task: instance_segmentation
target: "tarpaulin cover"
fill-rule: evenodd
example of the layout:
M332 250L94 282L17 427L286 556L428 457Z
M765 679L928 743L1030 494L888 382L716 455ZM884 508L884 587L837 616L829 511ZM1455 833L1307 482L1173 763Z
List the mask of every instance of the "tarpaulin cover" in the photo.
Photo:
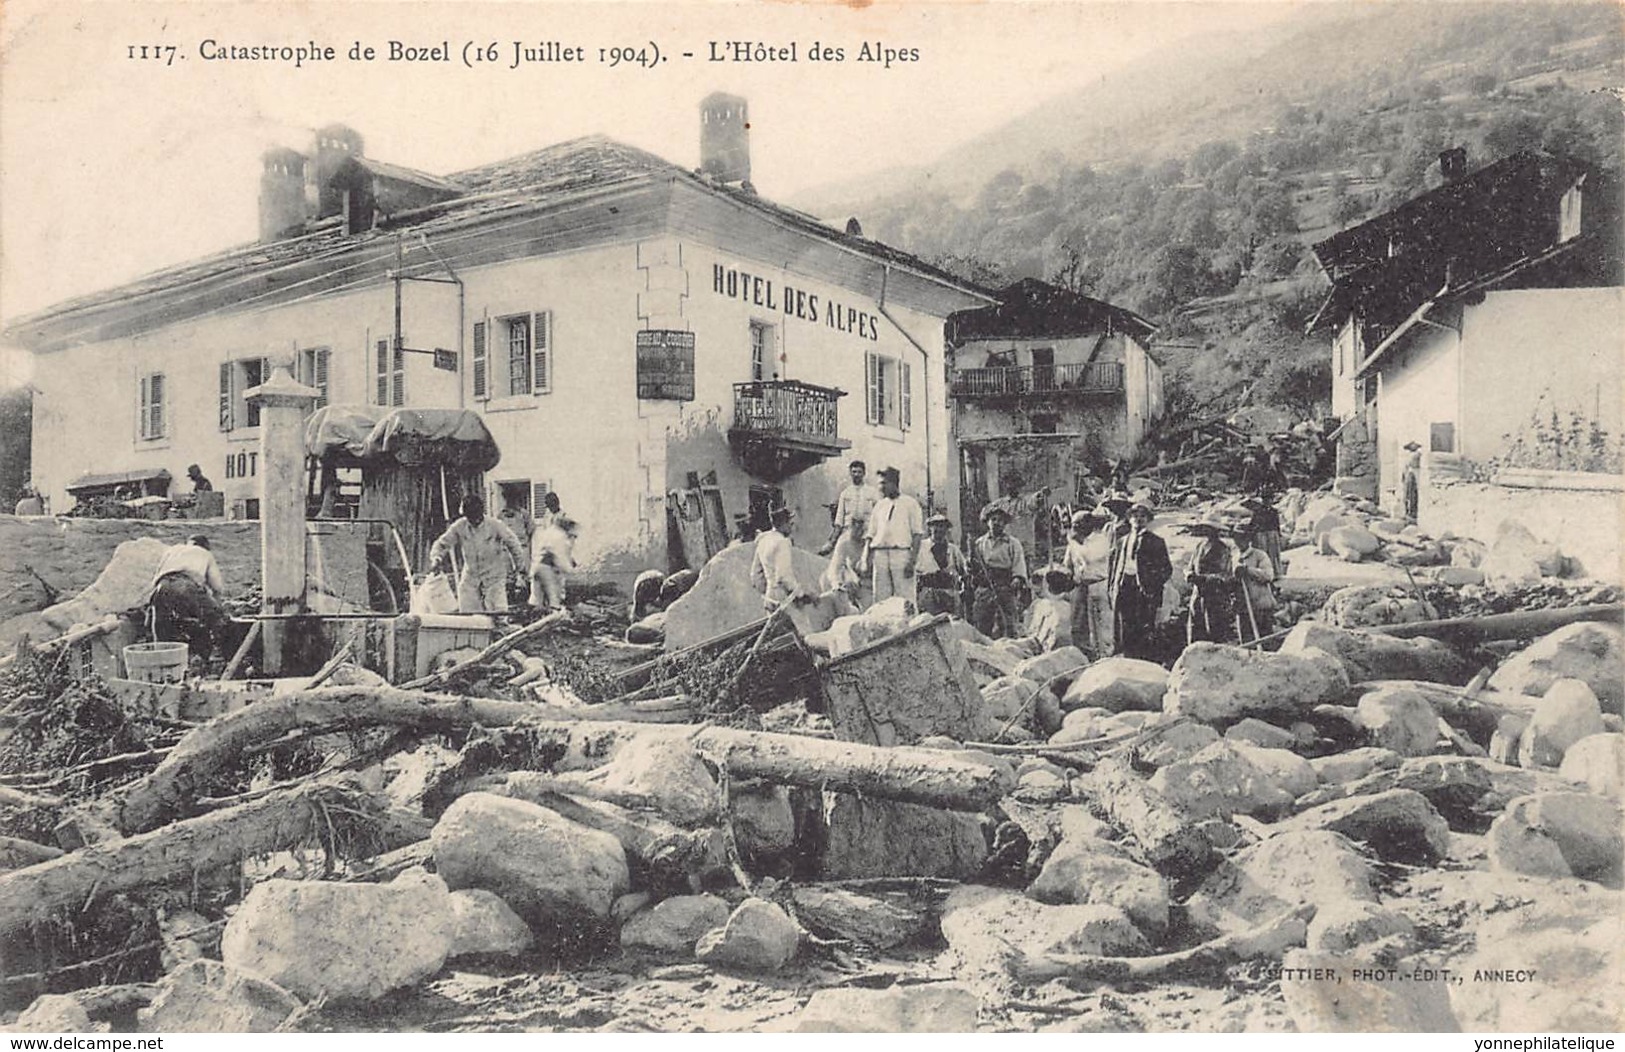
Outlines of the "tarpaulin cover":
M402 465L440 465L466 472L482 472L497 466L501 450L479 416L470 410L395 408L349 405L335 405L322 408L312 415L306 426L305 445L307 452L322 458L337 453L343 458L361 462L386 461Z

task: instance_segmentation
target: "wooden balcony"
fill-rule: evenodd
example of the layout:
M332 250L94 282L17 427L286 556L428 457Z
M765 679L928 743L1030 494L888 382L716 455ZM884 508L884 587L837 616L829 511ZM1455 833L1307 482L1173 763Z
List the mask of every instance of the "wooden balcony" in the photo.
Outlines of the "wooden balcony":
M1124 367L1121 362L1040 366L971 368L956 370L951 380L950 395L955 398L972 399L1005 399L1043 397L1064 397L1076 395L1120 395L1125 391Z
M734 418L728 436L749 473L774 481L786 478L850 448L851 442L839 437L837 400L847 392L791 380L742 382L734 385Z

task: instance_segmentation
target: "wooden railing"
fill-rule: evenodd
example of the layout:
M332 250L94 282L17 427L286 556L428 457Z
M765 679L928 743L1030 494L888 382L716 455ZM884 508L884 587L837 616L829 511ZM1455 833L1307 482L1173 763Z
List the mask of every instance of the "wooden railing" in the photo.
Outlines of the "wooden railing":
M1124 367L1121 362L1040 366L971 368L957 370L952 377L951 394L956 397L989 397L1044 393L1081 392L1086 393L1117 393L1125 390Z
M752 434L833 446L839 444L837 401L845 392L792 380L738 383L734 385L734 429Z

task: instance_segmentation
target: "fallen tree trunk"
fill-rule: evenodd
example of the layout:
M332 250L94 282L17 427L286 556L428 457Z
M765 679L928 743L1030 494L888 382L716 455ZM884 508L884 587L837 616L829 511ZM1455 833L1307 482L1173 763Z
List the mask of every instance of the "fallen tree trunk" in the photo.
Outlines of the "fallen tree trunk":
M1200 819L1185 812L1153 788L1122 759L1114 757L1102 760L1096 767L1091 778L1089 791L1114 823L1119 826L1138 844L1148 863L1160 872L1172 876L1183 876L1203 871L1212 857L1212 845L1198 826Z
M115 823L127 835L148 831L189 810L217 776L247 750L295 731L314 733L382 725L431 730L524 726L532 749L539 742L553 742L578 755L605 756L610 741L678 735L691 738L696 752L740 777L757 777L784 784L820 787L954 810L981 811L995 804L1011 787L1007 770L939 751L905 747L887 748L789 735L711 727L695 730L687 726L575 719L590 710L569 710L570 722L537 717L558 715L558 708L492 699L457 697L375 686L326 688L269 698L216 718L185 735L157 770L124 788Z
M602 801L577 799L549 789L544 776L532 777L534 772L516 772L506 781L506 795L545 807L574 822L611 835L620 841L627 854L663 886L678 886L689 877L729 866L719 829L713 828L683 829L655 814L634 811Z
M1600 604L1526 611L1503 614L1408 623L1382 626L1374 630L1398 638L1432 637L1442 639L1458 645L1538 637L1570 624L1585 621L1602 621L1619 623L1625 615L1625 604Z
M1278 957L1290 948L1304 944L1308 921L1316 911L1314 905L1303 905L1249 931L1226 935L1183 951L1140 957L1016 953L1009 968L1015 979L1032 985L1060 978L1105 982L1196 978L1249 959Z
M60 797L32 794L8 786L0 785L0 806L24 808L37 808L47 810L56 810L62 808L66 802Z
M506 778L507 795L539 803L544 796L563 795L582 801L591 801L635 812L661 812L660 799L653 794L587 781L579 775L559 776L537 771L524 770L511 773ZM717 821L721 816L714 811L701 821Z
M59 857L64 853L60 849L32 841L0 835L0 869L9 870L30 866Z
M238 863L245 857L326 840L329 847L364 855L401 846L388 840L393 823L387 820L388 809L369 794L352 788L318 783L267 796L262 799L170 825L142 835L98 843L27 868L0 875L0 931L9 932L46 919L55 909L82 908L94 897L145 886L189 881L200 871ZM422 825L403 820L400 824L417 831Z
M115 630L121 621L117 615L108 615L94 623L74 629L63 635L30 646L34 650L43 650L60 646L72 645L83 640ZM8 667L16 660L16 653L0 657L0 669Z

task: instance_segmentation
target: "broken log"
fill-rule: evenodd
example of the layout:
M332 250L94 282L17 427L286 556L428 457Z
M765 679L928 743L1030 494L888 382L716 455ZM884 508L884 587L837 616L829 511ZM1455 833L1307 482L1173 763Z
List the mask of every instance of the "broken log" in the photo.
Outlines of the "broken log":
M1308 922L1316 911L1315 905L1307 904L1293 909L1256 928L1220 937L1185 950L1141 957L1117 957L1090 955L1016 953L1009 967L1014 978L1024 983L1037 984L1060 978L1099 982L1141 981L1151 979L1186 979L1210 975L1233 964L1252 959L1280 957L1288 948L1304 945Z
M89 638L107 633L116 629L121 621L117 615L108 615L99 621L72 630L62 635L37 644L31 644L34 650L43 650L60 646L69 646ZM9 667L16 659L16 653L0 657L0 668Z
M720 830L713 828L684 829L652 813L634 811L598 800L582 800L545 788L546 782L531 779L532 772L515 772L507 781L504 791L506 795L542 806L576 823L611 835L620 841L629 858L636 861L658 882L665 886L681 886L689 877L728 867Z
M466 670L476 667L506 652L525 640L536 637L569 620L571 616L568 611L562 610L548 615L497 640L472 657L440 671L403 684L403 689L419 689L444 682Z
M1502 614L1428 621L1382 626L1374 630L1396 638L1435 637L1460 646L1502 640L1512 640L1542 636L1569 624L1586 621L1602 621L1618 623L1625 617L1625 604L1594 604L1579 606L1524 611Z
M61 797L28 793L5 785L0 785L0 806L24 808L37 808L47 810L57 810L64 806L65 802Z
M582 800L589 800L632 811L657 812L661 810L659 798L654 795L616 787L603 785L587 780L580 775L560 776L537 771L516 771L506 777L507 795L533 802L540 802L538 798L553 795L565 795ZM714 811L704 817L703 821L715 821L721 816Z
M262 632L263 628L263 622L256 620L251 624L242 641L232 655L219 677L219 681L228 681L234 677L252 646Z
M1111 757L1102 760L1096 767L1086 790L1106 812L1111 821L1127 832L1141 850L1148 864L1166 875L1185 876L1203 872L1214 854L1212 845L1199 828L1200 818L1185 812L1151 786L1123 758Z
M557 715L557 709L529 703L434 694L377 686L325 688L272 697L218 717L186 734L154 772L122 789L115 824L127 835L148 831L191 809L216 777L248 750L296 731L311 733L384 725L430 730L525 726L533 745L546 740L568 746L573 737L596 744L570 751L603 757L608 742L666 735L690 736L697 753L715 764L727 765L734 776L849 792L955 810L981 811L995 804L1010 788L1008 770L939 751L907 747L887 748L790 735L712 727L584 720L573 709L571 721L538 719L538 714Z
M392 824L384 819L388 808L364 791L328 784L311 784L124 839L101 842L27 868L0 875L0 931L9 932L46 919L54 911L65 908L82 909L94 897L146 886L190 881L197 872L239 863L244 857L325 841L341 853L353 847L358 857L402 846L388 839Z
M6 836L0 836L0 869L7 870L22 868L60 857L63 853L60 849L28 840Z
M354 649L356 642L355 638L351 638L341 647L330 658L312 677L303 689L313 689L324 683L336 673Z

